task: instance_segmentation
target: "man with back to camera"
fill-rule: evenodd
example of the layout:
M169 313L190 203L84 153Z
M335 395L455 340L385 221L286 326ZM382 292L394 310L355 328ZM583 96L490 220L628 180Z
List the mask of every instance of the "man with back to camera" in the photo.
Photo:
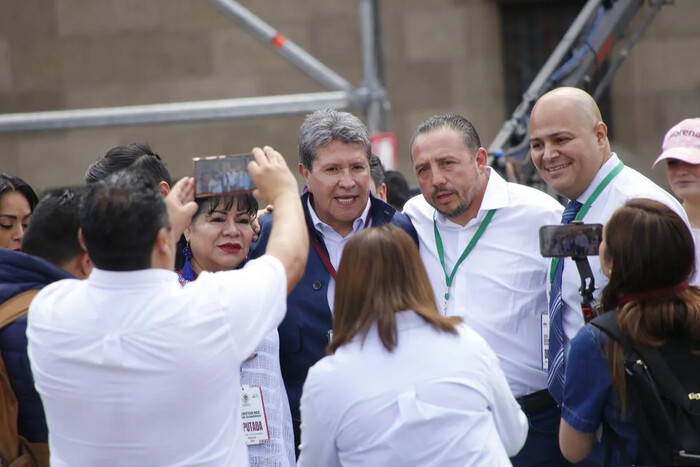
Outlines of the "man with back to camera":
M302 279L287 299L287 314L279 328L281 369L291 407L296 446L300 441L300 415L299 411L301 392L309 368L324 356L332 325L332 314L335 286L335 273L339 264L344 246L354 233L364 228L391 223L407 231L415 240L416 234L407 217L369 193L371 146L367 129L359 119L350 113L327 109L317 111L307 116L299 130L298 143L300 161L298 169L309 190L301 196L310 243L307 266ZM251 249L251 257L255 258L264 251L277 209L276 205L274 214L262 216L260 239Z
M134 169L141 170L148 174L150 180L156 185L163 196L167 196L173 184L172 178L162 158L146 143L137 142L124 146L113 147L103 156L88 167L85 176L85 181L88 185L101 180L117 171L127 169ZM176 254L176 268L181 267L184 262L184 257L179 249Z
M556 405L547 392L545 362L543 358L543 314L547 308L545 285L548 263L539 253L539 226L558 222L563 207L555 200L541 191L506 181L487 165L487 154L473 125L460 115L435 115L419 125L410 144L410 154L422 194L409 200L403 207L419 234L419 248L434 290L438 307L447 315L458 315L485 339L498 356L511 389L527 416L531 426L525 446L512 460L515 466L553 466L566 464L558 448L557 430L560 414Z
M254 159L248 167L258 187L257 194L275 204L277 218L264 255L241 270L201 274L197 280L181 288L174 270L175 244L196 211L193 179L184 179L174 186L165 201L150 178L137 171L120 171L90 186L81 207L81 237L96 268L85 282L60 281L40 291L30 307L28 330L29 353L36 385L44 403L50 435L51 464L56 466L131 465L177 465L248 466L248 457L242 430L240 368L264 335L279 324L285 313L286 294L298 281L304 270L308 241L295 180L279 153L267 147L253 149Z
M24 312L8 324L0 327L0 355L5 365L11 390L15 397L18 411L16 420L2 421L14 424L18 435L26 439L39 466L47 466L49 461L48 446L48 434L44 412L39 395L35 390L28 357L26 331L27 323L26 310L33 296L43 287L58 280L70 278L85 279L93 268L89 257L78 241L80 199L84 190L76 188L56 189L47 193L34 209L29 228L22 239L22 252L0 249L0 305L7 305L0 314L0 321L19 312ZM0 462L12 463L21 452L4 452L0 445ZM11 298L16 300L10 305Z
M626 166L610 148L606 126L602 119L598 106L591 96L578 88L562 87L548 92L537 101L530 115L530 155L542 179L555 191L569 200L561 223L576 221L605 224L615 210L631 198L640 197L655 199L667 205L688 222L682 207L672 196L638 172ZM564 395L565 350L568 344L584 323L581 309L580 276L573 260L567 259L552 262L548 279L550 298L549 312L550 328L550 351L548 385L551 393L559 405L564 400L585 398L582 393L586 388L567 387ZM607 281L596 255L588 258L595 281L597 298ZM564 403L562 431L572 422L579 431L588 431L585 427L566 417L566 407Z

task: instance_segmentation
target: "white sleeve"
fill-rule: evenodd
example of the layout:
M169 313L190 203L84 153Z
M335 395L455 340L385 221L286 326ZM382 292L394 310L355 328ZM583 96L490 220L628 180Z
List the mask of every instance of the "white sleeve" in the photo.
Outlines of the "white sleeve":
M491 403L491 409L499 436L509 457L513 457L521 450L525 443L528 431L528 421L512 393L500 365L498 358L491 349L488 349L487 361L490 361L488 376L489 382L492 389L493 399Z
M331 407L324 407L322 401L324 396L329 390L317 376L312 366L303 387L300 405L301 421L301 433L300 454L296 466L318 466L337 467L341 466L335 443L336 434L335 425L335 417Z
M212 273L202 273L194 283L206 282L204 293L217 293L216 297L230 326L230 331L235 343L236 349L240 351L240 356L244 358L252 353L263 338L280 324L286 313L287 283L286 272L281 262L273 256L265 255L250 262L241 270L227 271Z

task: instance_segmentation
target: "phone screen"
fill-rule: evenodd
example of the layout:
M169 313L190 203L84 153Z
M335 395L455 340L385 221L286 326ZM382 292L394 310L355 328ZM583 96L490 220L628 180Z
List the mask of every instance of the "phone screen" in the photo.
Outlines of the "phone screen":
M251 193L255 188L252 178L247 170L248 162L254 159L252 154L240 154L238 155L227 155L198 158L193 158L195 185L195 197L204 197L231 194Z
M543 257L574 257L597 256L602 238L603 224L573 224L542 226L539 231L540 237L540 250Z

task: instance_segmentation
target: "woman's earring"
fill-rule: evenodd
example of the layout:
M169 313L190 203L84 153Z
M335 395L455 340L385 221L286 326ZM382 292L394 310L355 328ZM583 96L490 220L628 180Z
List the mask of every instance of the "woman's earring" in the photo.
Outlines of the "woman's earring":
M189 241L187 241L186 246L183 248L182 253L185 258L190 259L193 257L192 251L190 246Z

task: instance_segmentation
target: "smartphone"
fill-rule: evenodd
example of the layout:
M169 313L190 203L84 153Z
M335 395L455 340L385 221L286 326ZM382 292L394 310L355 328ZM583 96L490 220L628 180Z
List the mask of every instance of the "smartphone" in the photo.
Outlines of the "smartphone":
M598 224L571 223L564 225L550 225L542 226L539 231L540 249L542 256L547 257L576 257L597 256L599 251L599 246L602 240L603 224Z
M252 178L247 169L249 161L253 160L253 154L238 154L193 158L196 198L232 194L239 194L252 192L255 188Z

